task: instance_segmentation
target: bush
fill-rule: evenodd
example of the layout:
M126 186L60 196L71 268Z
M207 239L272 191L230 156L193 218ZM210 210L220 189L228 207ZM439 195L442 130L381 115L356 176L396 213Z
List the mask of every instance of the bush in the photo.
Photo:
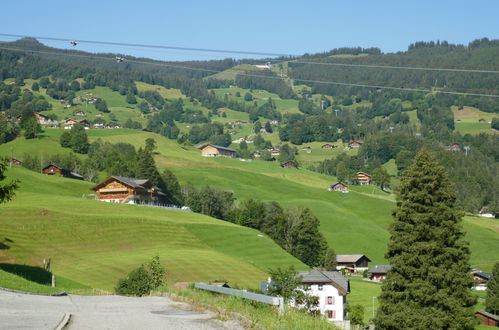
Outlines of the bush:
M122 295L132 295L141 297L142 296L148 295L153 288L152 277L143 265L138 268L133 270L126 278L119 280L117 286L115 289L115 293Z

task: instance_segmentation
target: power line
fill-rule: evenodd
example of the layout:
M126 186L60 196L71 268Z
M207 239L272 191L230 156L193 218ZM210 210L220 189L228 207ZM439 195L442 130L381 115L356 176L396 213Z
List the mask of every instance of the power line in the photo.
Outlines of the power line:
M277 76L271 76L250 74L246 73L238 73L243 76L261 78L282 80L291 79L298 82L303 82L334 85L378 89L405 91L413 92L445 94L467 96L488 97L499 98L499 94L491 94L473 93L453 91L435 90L419 88L409 88L378 85L351 83L346 82L330 81L316 80L296 78L285 78ZM180 69L217 73L228 71L241 71L236 69L220 70L190 67L183 65L179 65L156 61L157 62L152 62L127 59L126 62L133 63L151 65L156 65ZM11 50L14 49L28 52L39 53L63 56L68 56L90 58L96 58L115 61L115 59L113 58L95 55L85 55L66 53L57 53L45 51L8 47L0 47L0 49L7 49Z
M86 40L77 40L78 43L85 43L103 45L160 49L176 50L202 52L248 55L272 56L297 58L302 55L285 54L237 50L227 50L203 48L182 47L158 45L126 43L104 41ZM368 64L339 63L337 62L320 62L297 60L291 60L290 61L297 63L317 65L353 67L391 69L408 70L431 71L456 72L469 73L486 73L499 74L499 70L470 69L450 68L421 67L419 66L400 66L390 65ZM0 33L0 36L19 38L33 38L43 40L70 42L74 40L72 39L37 36L33 36L13 34L8 34ZM279 62L282 60L271 59L270 62Z

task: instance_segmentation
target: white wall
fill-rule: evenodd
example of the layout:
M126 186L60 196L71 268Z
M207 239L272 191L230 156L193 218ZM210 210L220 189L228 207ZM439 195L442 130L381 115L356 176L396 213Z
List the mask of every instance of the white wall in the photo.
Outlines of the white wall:
M327 315L327 311L331 310L335 312L335 314L333 314L334 318L328 320L335 321L340 321L344 320L344 310L346 307L344 304L344 298L333 285L325 284L322 286L322 290L319 290L319 284L312 284L308 290L304 292L310 296L314 296L318 297L319 301L319 306L315 310L319 310L322 315ZM327 297L332 297L332 304L328 304Z

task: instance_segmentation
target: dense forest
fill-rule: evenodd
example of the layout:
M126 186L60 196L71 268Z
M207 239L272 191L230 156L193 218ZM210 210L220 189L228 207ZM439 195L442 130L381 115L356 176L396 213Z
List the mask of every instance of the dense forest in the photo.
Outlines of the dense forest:
M241 72L234 81L213 79L209 75L253 60L232 60L181 62L170 63L130 57L125 63L116 63L113 54L91 54L73 50L63 50L47 47L33 39L23 39L10 43L2 43L0 50L0 79L15 78L15 84L0 83L0 143L11 141L22 133L27 139L36 137L42 129L32 114L50 110L51 106L44 96L23 92L24 79L31 78L37 80L32 87L33 92L45 87L47 97L71 103L77 91L106 86L124 96L129 104L135 104L147 119L146 125L130 120L120 124L124 127L148 130L183 143L195 144L209 142L227 147L232 143L227 126L212 119L221 107L248 113L250 123L254 123L256 136L254 146L262 150L262 160L273 160L266 148L272 145L258 134L266 120L265 130L271 132L270 120L279 121L278 135L281 142L299 145L315 141L364 141L356 156L342 155L308 167L313 170L338 177L341 181L352 182L356 170L377 173L376 183L384 189L390 185L381 166L391 159L395 159L399 175L406 169L419 149L424 146L436 152L439 161L446 167L455 186L458 205L467 211L478 212L484 205L497 212L499 201L497 189L499 177L499 139L497 134L463 135L455 132L454 119L450 106L474 106L485 112L499 113L499 98L444 94L430 91L462 91L483 94L499 94L499 75L495 72L469 72L446 70L461 69L495 71L499 66L499 41L484 39L473 41L468 46L450 44L446 42L418 42L410 45L406 52L385 55L375 48L342 48L319 54L306 54L302 57L274 59L280 73L272 70ZM217 96L212 89L233 85L248 89L261 89L276 93L280 98L297 100L299 113L281 114L272 98L263 103L254 102L250 93L238 99ZM163 98L157 91L138 91L135 81L179 89L182 93L209 110L208 114L192 109L181 100ZM110 147L89 145L78 130L64 134L60 144L76 152L92 154L97 149ZM340 81L349 83L425 89L429 91L425 93L407 90L389 90L320 83L319 80ZM110 161L79 165L88 179L95 177L95 171L103 171ZM109 112L105 99L97 99L95 108L104 113ZM240 154L249 159L252 155L245 143L240 146ZM407 110L415 110L419 123L410 122ZM179 123L191 124L188 132L180 133ZM460 151L445 151L450 144L460 144ZM311 90L294 88L291 79L296 85L305 82ZM115 174L132 175L137 172L123 173L117 168L110 171ZM414 69L396 70L386 66L406 66ZM281 159L293 159L295 152L286 153ZM497 130L499 119L493 118L491 126ZM418 70L426 66L445 70Z

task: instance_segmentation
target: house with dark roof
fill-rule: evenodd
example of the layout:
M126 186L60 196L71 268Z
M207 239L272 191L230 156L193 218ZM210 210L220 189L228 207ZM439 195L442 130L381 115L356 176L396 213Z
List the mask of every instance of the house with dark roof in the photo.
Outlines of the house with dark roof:
M388 272L392 267L391 265L374 265L368 269L368 276L370 280L375 281L380 281L385 280Z
M68 178L80 180L83 180L83 178L80 174L76 173L62 167L58 166L54 164L50 164L48 165L42 169L42 173L48 175L59 175Z
M23 165L23 162L22 161L15 158L11 158L10 160L10 164L12 165L21 166Z
M498 327L499 325L499 316L493 314L482 310L475 312L475 316L479 318L480 320L480 324L492 327Z
M211 144L206 144L208 145L203 145L196 147L201 150L201 152L202 156L207 157L224 157L235 158L236 156L237 151L234 149Z
M101 201L126 204L160 204L164 202L166 198L166 194L164 193L149 180L143 179L130 178L119 176L111 176L106 179L90 189L96 192L96 198Z
M345 272L350 273L358 272L362 272L368 269L368 264L371 260L366 256L362 254L355 254L351 255L336 255L337 265L337 269L345 269Z
M335 182L337 183L332 184L328 187L328 191L337 191L345 193L348 193L348 187L344 184L340 182Z
M291 160L281 164L280 165L281 168L298 168L298 166L296 162Z
M346 296L350 291L349 280L337 271L323 271L316 269L305 272L299 272L297 275L302 277L303 291L308 295L318 297L318 306L314 309L330 321L343 321L346 317ZM300 306L299 302L293 302L292 305Z
M371 175L368 174L364 172L357 172L355 180L358 184L363 185L369 185L371 182Z
M474 286L471 288L474 290L481 291L485 291L487 288L487 284L489 280L492 276L494 274L490 273L486 273L479 270L475 270L477 271L472 271Z

